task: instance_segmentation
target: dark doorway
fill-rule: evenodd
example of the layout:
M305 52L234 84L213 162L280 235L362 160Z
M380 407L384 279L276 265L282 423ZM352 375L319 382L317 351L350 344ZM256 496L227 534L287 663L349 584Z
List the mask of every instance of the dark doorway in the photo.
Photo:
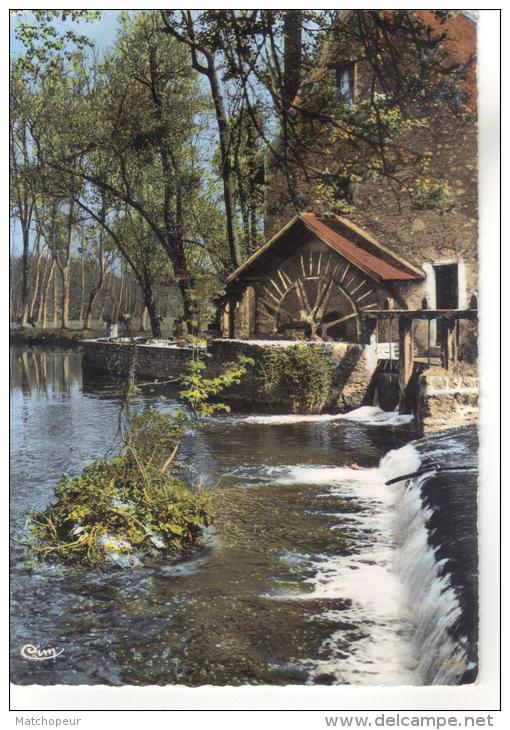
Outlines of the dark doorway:
M434 266L436 289L436 309L458 309L458 265L455 263ZM438 319L436 333L436 344L440 344L444 332L445 322Z
M434 266L435 273L436 295L436 309L458 309L458 264L454 263Z

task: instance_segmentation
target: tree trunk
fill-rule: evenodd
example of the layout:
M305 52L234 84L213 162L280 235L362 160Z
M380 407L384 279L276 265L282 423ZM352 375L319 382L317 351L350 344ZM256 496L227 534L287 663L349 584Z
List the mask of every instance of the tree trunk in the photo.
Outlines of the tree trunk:
M99 319L102 323L103 320L105 307L106 307L106 303L108 300L108 296L110 291L110 287L112 282L113 276L114 275L110 274L108 276L108 284L105 291L103 300L103 304L101 306L101 310L99 313Z
M80 260L81 274L80 278L81 288L80 311L80 320L83 326L84 319L85 303L85 271L84 258L83 253L81 253Z
M147 311L147 307L144 305L142 309L140 320L140 330L141 332L145 332L147 328L147 317L148 313Z
M183 317L187 325L188 332L191 334L194 333L194 327L192 323L193 319L193 313L192 300L189 288L186 284L179 281L178 286L180 292L183 305Z
M130 283L129 269L126 269L125 274L125 293L124 306L122 312L125 313L130 313L131 306L130 297Z
M144 291L144 296L145 308L148 314L150 322L153 338L162 338L161 328L161 324L157 312L156 303L154 298L151 292Z
M56 329L58 328L58 304L57 281L57 277L53 275L53 313L52 311L53 319L53 328Z
M118 299L115 317L117 321L122 311L122 306L124 295L124 267L121 262L121 271L119 291Z
M43 288L40 302L37 320L42 322L42 327L45 328L47 327L47 310L48 294L50 285L54 275L55 266L55 262L53 259L52 262L51 267L47 278Z
M226 216L227 238L229 245L232 267L237 268L241 262L241 254L239 244L235 235L235 225L234 188L233 173L230 158L228 121L218 75L215 63L214 50L210 51L205 46L199 49L206 59L205 66L200 62L198 57L193 18L190 10L182 10L181 13L187 27L188 38L184 38L178 33L173 32L169 23L166 28L179 40L186 43L190 49L193 69L207 77L214 106L218 131L221 167L220 172L223 184L225 212Z
M35 277L32 297L29 312L29 316L28 318L31 324L34 326L40 321L37 317L34 321L34 312L37 299L39 294L41 273L40 271L41 267L41 262L44 250L44 246L39 252L36 263ZM45 265L43 273L43 281L45 275L47 264L47 259L45 259Z
M69 290L70 278L70 267L68 262L60 271L61 275L62 288L61 301L61 328L66 330L69 326L69 302L70 294Z
M99 293L103 286L104 278L100 278L100 279L97 285L91 288L87 302L86 307L83 318L83 329L90 329L90 322L92 314L93 306Z
M302 45L302 14L300 10L287 10L285 14L284 25L284 76L283 80L284 112L286 113L298 93L301 79Z
M29 227L22 225L23 244L22 259L22 275L21 298L19 314L19 323L22 327L26 327L28 320L28 314L29 276L29 254L30 234Z
M134 291L133 302L131 308L130 313L133 319L134 319L138 305L138 301L139 289L137 285L136 281L133 283L134 287Z
M220 172L223 184L225 211L226 218L227 236L233 268L237 268L241 264L242 258L239 243L235 235L235 211L233 199L233 177L229 151L228 124L216 69L213 60L209 63L207 76L209 81L214 105L218 129L221 166Z
M91 279L91 287L85 311L82 319L83 325L83 329L90 329L90 322L92 315L94 303L102 288L109 273L109 266L106 266L103 258L103 248L101 243L99 250L99 275L97 283L94 286L92 276Z

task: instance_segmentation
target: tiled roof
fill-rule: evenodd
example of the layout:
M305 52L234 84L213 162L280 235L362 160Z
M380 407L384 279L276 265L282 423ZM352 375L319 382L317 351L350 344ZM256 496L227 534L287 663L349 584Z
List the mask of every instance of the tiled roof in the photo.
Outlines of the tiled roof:
M409 281L418 280L424 277L424 273L420 269L380 243L368 233L346 219L335 215L319 216L312 213L299 213L271 239L241 264L227 279L227 283L231 283L255 263L259 257L271 248L278 245L284 234L293 227L303 223L308 230L358 268L377 281Z

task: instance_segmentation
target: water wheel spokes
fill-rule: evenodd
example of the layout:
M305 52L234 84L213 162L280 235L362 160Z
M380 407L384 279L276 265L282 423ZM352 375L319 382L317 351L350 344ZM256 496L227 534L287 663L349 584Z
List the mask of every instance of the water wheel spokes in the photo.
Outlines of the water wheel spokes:
M358 312L353 312L349 314L329 322L324 322L322 325L324 332L327 332L331 328L335 326L358 316Z

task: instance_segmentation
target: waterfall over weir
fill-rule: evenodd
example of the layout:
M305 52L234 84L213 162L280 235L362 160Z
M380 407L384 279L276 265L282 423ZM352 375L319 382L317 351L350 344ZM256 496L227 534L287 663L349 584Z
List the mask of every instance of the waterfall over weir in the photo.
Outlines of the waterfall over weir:
M337 515L342 521L338 529L348 526L354 548L349 555L315 556L310 566L309 591L292 596L297 600L324 598L341 600L345 605L322 616L336 627L324 646L325 659L308 663L307 668L313 681L368 685L400 685L458 684L475 681L477 673L477 591L476 476L477 444L474 429L427 437L387 453L376 469L304 466L281 469L271 475L271 482L324 485L324 493L318 492L317 499L336 495L343 501L355 500L361 510ZM397 477L417 472L416 476L386 484ZM288 594L272 597L289 600Z

